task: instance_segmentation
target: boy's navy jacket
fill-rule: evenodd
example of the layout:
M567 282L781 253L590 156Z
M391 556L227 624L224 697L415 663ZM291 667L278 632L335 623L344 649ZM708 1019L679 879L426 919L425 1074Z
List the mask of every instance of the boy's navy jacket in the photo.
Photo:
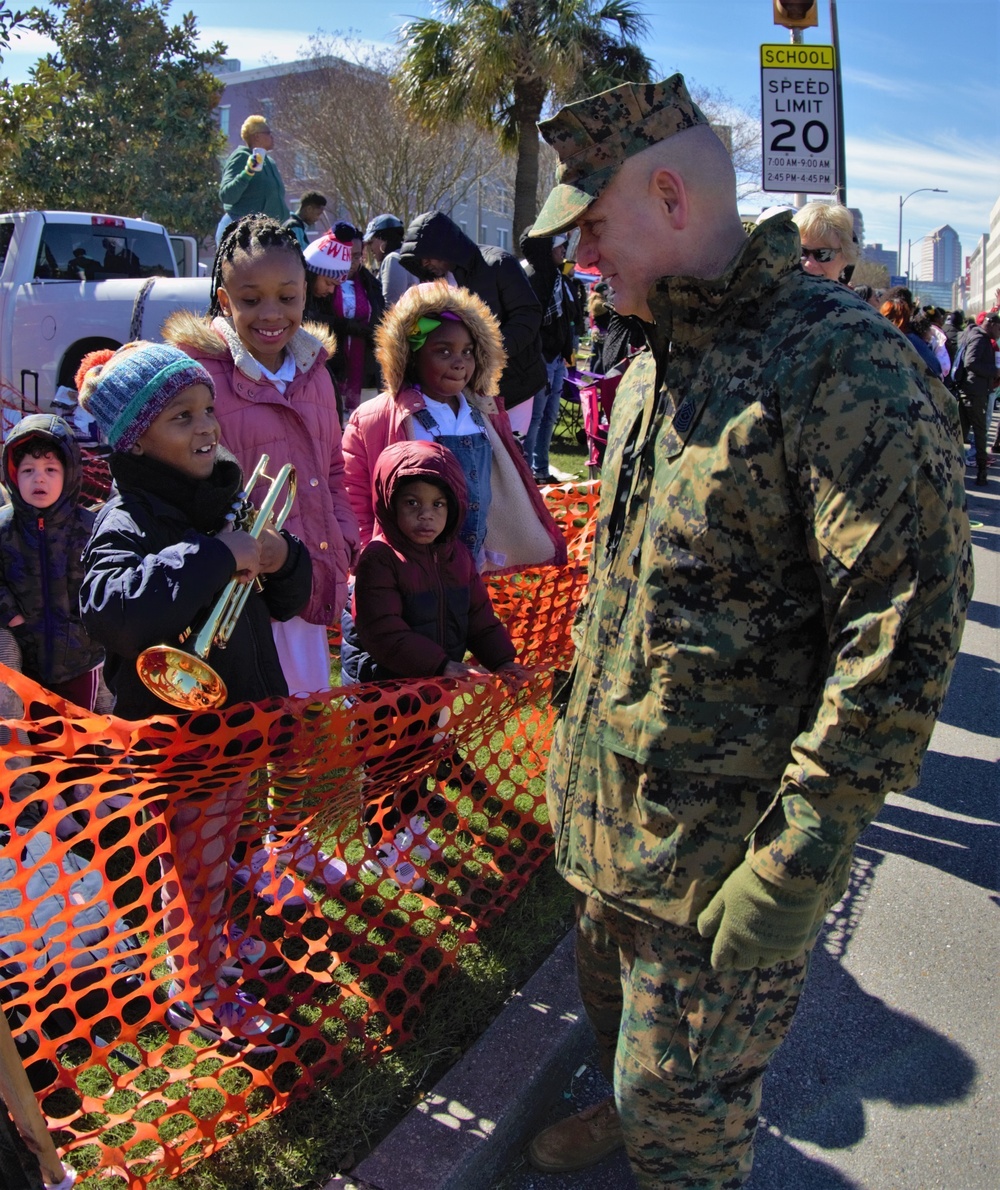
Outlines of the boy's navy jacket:
M134 478L125 484L115 463L132 456L111 457L117 487L100 513L84 558L86 573L81 594L81 609L86 628L107 647L105 679L116 697L115 714L127 719L147 718L163 712L176 716L177 710L156 697L139 679L135 662L141 651L155 644L175 644L187 627L198 627L234 573L234 556L220 538L195 529L190 515ZM270 619L289 620L305 606L311 590L311 565L308 553L296 537L284 532L289 545L289 558L280 572L264 577L264 593L251 592L226 649L212 648L207 659L228 687L226 705L288 694L272 634Z
M82 556L97 515L79 505L82 477L81 452L66 421L54 415L29 415L13 428L0 453L0 477L11 501L0 510L0 627L5 627L19 614L25 618L25 625L11 629L21 648L23 672L43 685L66 682L98 666L103 659L103 648L86 634L79 612L79 594L84 573ZM15 446L36 437L62 459L65 473L61 497L49 509L39 510L25 503L18 490L13 455Z
M466 512L466 485L460 465L449 449L432 442L408 441L391 444L378 456L373 479L373 499L379 534L363 550L357 567L353 606L357 637L365 653L358 667L359 681L440 675L449 661L461 662L468 650L491 671L515 659L516 653L508 633L495 614L469 549L456 538ZM399 530L392 507L393 494L402 481L424 479L446 488L450 510L444 531L428 546L413 543Z

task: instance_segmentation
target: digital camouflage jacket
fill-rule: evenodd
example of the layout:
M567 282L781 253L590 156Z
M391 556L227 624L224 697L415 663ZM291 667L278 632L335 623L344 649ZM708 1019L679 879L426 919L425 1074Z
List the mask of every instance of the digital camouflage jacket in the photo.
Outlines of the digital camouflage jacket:
M821 889L829 906L845 888L854 842L890 792L913 786L952 672L973 582L956 401L925 369L903 336L844 287L801 272L795 226L779 216L756 229L720 279L661 278L651 294L655 339L624 376L613 412L588 590L574 628L578 660L550 762L548 791L559 869L572 884L636 916L690 924L745 855L761 878L791 889Z

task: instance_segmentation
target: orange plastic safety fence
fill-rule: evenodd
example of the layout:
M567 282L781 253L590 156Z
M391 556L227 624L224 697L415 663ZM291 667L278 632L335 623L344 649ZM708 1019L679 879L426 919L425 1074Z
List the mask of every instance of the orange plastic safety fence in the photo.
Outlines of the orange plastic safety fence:
M490 580L493 598L534 675L528 687L512 695L497 679L408 681L136 723L85 713L0 665L0 677L24 700L24 718L7 723L0 782L0 994L23 1061L66 1164L80 1172L83 1187L142 1186L177 1173L354 1060L373 1060L410 1036L428 996L455 959L458 946L511 905L552 847L544 798L544 771L553 722L549 701L553 672L571 663L569 628L584 580L595 488L555 489L549 499L571 542L572 563Z

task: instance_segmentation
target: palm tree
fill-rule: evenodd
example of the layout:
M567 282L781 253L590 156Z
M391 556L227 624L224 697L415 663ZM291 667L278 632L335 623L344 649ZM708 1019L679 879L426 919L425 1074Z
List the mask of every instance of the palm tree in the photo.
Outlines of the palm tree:
M440 0L440 18L415 19L400 30L404 56L395 80L396 89L413 115L430 127L468 119L497 134L503 148L517 153L513 222L515 244L524 228L533 223L537 208L539 138L535 127L548 99L566 102L629 81L648 81L652 65L634 40L647 31L647 20L632 0Z

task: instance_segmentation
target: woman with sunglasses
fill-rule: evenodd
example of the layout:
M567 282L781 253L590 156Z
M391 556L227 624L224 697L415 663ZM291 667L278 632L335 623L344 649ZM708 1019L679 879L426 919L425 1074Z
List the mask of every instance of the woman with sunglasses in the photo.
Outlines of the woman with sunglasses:
M806 204L793 217L799 231L802 245L800 266L809 274L847 283L859 258L859 250L854 231L853 218L849 210L842 205L815 201Z

